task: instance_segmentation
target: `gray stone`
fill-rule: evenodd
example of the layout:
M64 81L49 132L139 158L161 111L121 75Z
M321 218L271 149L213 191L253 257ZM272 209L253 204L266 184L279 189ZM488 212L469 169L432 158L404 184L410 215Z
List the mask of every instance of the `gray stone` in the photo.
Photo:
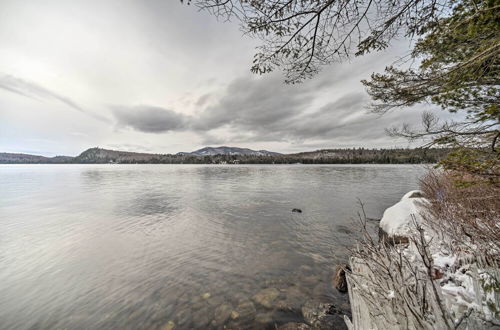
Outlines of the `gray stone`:
M272 323L273 322L273 318L272 313L260 313L255 316L255 322L263 325L266 324Z
M315 301L307 301L302 308L302 314L305 321L314 329L322 330L331 329L348 329L343 320L343 313L336 307L332 304L328 303L322 303Z
M251 301L247 300L242 302L237 306L235 310L238 314L238 318L246 320L255 318L256 309L254 305Z
M177 323L178 325L183 327L187 327L190 325L192 310L188 308L189 309L182 309L177 312L175 318L176 316Z
M215 307L216 306L218 306L224 303L225 301L225 299L221 296L214 296L207 299L208 304Z
M315 284L319 282L320 280L319 276L315 275L311 275L307 276L301 276L300 279L303 282L307 284Z
M174 330L175 328L175 323L172 321L168 321L162 329L163 330Z
M397 235L390 235L381 228L379 226L379 242L384 242L384 244L388 245L409 244L409 239L407 236Z
M273 307L273 303L278 297L280 293L276 288L268 288L260 291L255 295L254 295L252 299L257 303L267 308L271 308Z
M231 305L227 304L223 304L216 308L216 309L214 313L214 317L215 325L219 326L224 324L230 317L233 309Z
M342 293L348 292L348 288L346 274L345 269L350 269L348 265L338 265L336 268L335 272L332 279L332 286Z
M277 308L284 311L298 311L301 307L305 299L305 295L298 286L292 286L285 290L285 298L277 302L276 305Z
M195 328L204 328L211 322L212 318L211 319L211 314L208 309L204 308L196 310L194 310L192 316L192 321Z
M278 330L306 330L310 329L310 326L304 323L289 322L278 327Z

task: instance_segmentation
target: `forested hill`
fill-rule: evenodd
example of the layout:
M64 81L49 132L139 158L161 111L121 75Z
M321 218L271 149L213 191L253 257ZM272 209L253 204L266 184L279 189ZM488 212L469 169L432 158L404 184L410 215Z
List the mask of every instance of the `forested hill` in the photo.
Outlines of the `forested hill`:
M85 151L76 157L59 156L55 157L47 157L24 154L0 153L0 164L86 164L93 163L97 164L110 163L132 164L136 163L141 164L147 163L156 164L239 164L293 164L297 163L308 164L404 164L435 163L442 159L447 153L448 149L366 149L362 148L342 149L329 149L291 154L281 154L269 152L244 153L240 154L235 153L200 155L193 153L163 154L137 153L96 148L92 148Z

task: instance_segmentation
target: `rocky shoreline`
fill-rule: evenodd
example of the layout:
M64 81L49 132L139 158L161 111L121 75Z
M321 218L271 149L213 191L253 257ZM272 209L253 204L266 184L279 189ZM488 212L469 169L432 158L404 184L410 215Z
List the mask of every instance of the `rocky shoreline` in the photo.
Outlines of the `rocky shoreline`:
M344 315L350 315L349 305L345 303L337 306L327 299L311 298L309 293L297 286L292 286L285 288L281 287L269 287L260 290L250 297L244 294L236 294L229 302L217 297L212 297L208 292L192 298L189 302L190 308L183 309L176 313L173 319L167 322L162 329L166 330L196 328L202 329L275 329L288 330L311 329L347 329L343 320ZM280 323L275 320L288 320L288 322Z
M307 265L301 265L298 270L301 286L285 281L281 282L267 283L267 286L255 291L243 289L228 298L212 295L209 291L190 298L186 293L178 298L179 311L173 311L171 319L162 325L162 330L186 329L192 328L201 329L275 329L288 330L311 329L347 329L343 319L345 314L350 316L350 307L345 293L334 292L331 279L334 274L333 270L319 274L315 274L315 270ZM325 294L325 292L333 292L340 299L334 299L331 294ZM337 301L336 305L333 301Z

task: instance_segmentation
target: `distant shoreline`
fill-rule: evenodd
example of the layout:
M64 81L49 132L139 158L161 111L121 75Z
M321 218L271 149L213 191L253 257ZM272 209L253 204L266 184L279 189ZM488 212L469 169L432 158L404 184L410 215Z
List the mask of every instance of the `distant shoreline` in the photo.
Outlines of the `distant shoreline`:
M361 148L339 149L327 149L291 154L281 154L264 150L257 151L249 149L229 147L220 147L216 148L204 148L190 153L164 154L139 153L104 149L100 148L91 148L74 157L66 156L47 157L35 155L15 153L0 153L0 164L222 164L276 164L299 164L308 165L319 164L323 165L328 164L434 164L438 162L448 153L449 149L369 149Z

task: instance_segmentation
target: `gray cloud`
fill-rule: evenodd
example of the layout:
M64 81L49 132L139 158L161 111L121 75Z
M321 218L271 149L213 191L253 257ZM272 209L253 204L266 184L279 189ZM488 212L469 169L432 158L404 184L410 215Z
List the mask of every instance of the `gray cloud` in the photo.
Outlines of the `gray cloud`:
M210 97L210 94L205 94L201 96L200 96L195 103L196 106L200 107L206 104Z
M149 133L161 133L171 131L181 131L187 129L189 124L189 117L164 108L149 106L137 106L133 107L115 106L111 108L117 121L118 125L132 128L138 131Z
M217 137L212 134L203 133L204 144L225 143L279 142L302 143L308 141L322 141L331 145L354 145L389 146L397 142L385 135L385 128L396 125L400 125L404 122L415 125L419 123L422 109L400 109L382 116L371 113L366 109L370 98L358 88L351 88L357 92L344 91L335 100L322 105L315 103L318 97L332 91L338 91L343 85L354 86L353 82L336 80L335 76L325 77L296 86L282 84L279 76L267 76L261 79L249 78L239 78L231 83L219 101L205 110L192 126L196 131L205 132L224 127L233 133L229 136Z
M385 135L385 128L405 122L416 124L420 122L421 111L404 109L381 116L369 112L366 107L370 98L364 93L354 88L355 92L344 91L333 101L324 98L318 103L318 97L332 91L337 91L345 82L336 80L331 76L299 85L284 85L279 74L259 78L251 77L239 78L230 83L218 101L205 108L198 116L187 116L164 108L147 106L131 107L114 107L113 112L119 125L130 127L141 132L158 133L173 131L193 131L198 133L205 144L272 142L281 142L300 144L310 141L324 141L332 146L339 145L393 145L395 141ZM218 134L216 130L224 129L225 133Z
M239 78L234 80L227 88L221 99L215 104L205 109L193 127L203 131L228 126L238 129L253 130L272 130L277 124L285 123L305 110L312 102L316 93L307 85L285 85L279 75L273 75L258 79L254 77Z
M0 76L0 88L19 95L38 100L55 100L75 110L90 116L98 120L105 122L109 122L108 119L100 115L96 114L81 107L69 98L48 89L33 82L31 82L6 74Z

